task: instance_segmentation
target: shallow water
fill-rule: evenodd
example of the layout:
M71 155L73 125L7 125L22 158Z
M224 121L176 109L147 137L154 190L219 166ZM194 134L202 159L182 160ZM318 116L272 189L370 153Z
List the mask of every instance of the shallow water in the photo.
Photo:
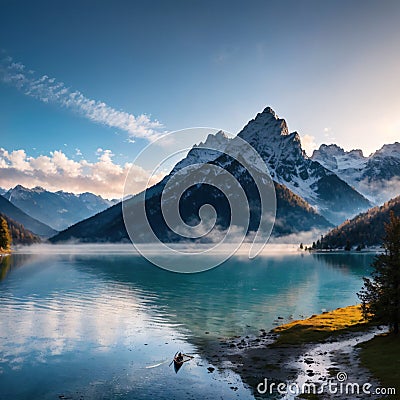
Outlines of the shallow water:
M269 329L277 323L358 302L356 292L361 288L363 275L368 275L370 262L373 256L369 254L337 254L311 255L302 253L282 254L267 254L250 261L243 257L235 257L218 268L198 274L177 274L154 267L139 256L124 252L109 254L100 251L87 254L16 254L2 261L0 291L0 399L56 399L63 396L75 399L216 398L253 398L250 390L244 387L238 375L227 372L207 372L210 363L200 351L206 344L221 338L256 333L262 328ZM177 375L168 364L177 350L196 355L194 359L184 365Z

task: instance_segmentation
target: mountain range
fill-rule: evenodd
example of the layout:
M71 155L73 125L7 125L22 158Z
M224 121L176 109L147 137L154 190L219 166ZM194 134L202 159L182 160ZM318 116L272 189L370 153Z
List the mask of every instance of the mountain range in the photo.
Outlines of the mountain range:
M165 204L173 204L177 195L173 190L164 190L171 178L188 166L200 164L199 183L186 190L179 203L179 210L184 221L191 226L200 223L199 210L204 203L212 204L216 210L218 228L224 230L229 226L231 216L228 203L217 189L210 186L200 177L209 175L213 167L219 167L231 173L240 184L250 202L250 222L247 233L257 230L260 223L260 198L251 175L245 171L238 160L250 157L242 148L243 140L249 143L262 158L268 167L275 189L277 206L275 223L272 234L278 236L317 229L322 232L342 223L399 193L400 171L400 143L388 144L366 158L360 150L346 151L336 145L322 145L309 158L302 148L299 133L289 131L285 120L278 117L271 108L267 107L253 119L233 138L229 138L221 131L207 137L206 141L194 146L183 160L179 161L168 175L145 192L145 206L153 230L161 241L178 241L182 239L168 227L161 211L161 195ZM50 238L52 242L75 240L86 242L118 242L129 241L122 214L122 203L88 193L77 195L61 191L50 192L40 187L28 189L18 184L14 189L0 191L9 201L7 207L11 205L19 207L31 231L49 238L49 229L54 235L55 229L63 231ZM135 217L143 206L143 195L139 194L128 199L129 211ZM20 214L16 215L16 210L12 209L16 221L22 223ZM141 222L136 219L137 231L141 230ZM182 174L182 180L194 178ZM7 214L0 202L0 212ZM37 223L51 225L45 229ZM234 160L225 153L236 155ZM261 181L267 181L266 177L261 176ZM263 174L256 168L256 174ZM32 223L31 216L37 225Z
M311 158L333 172L342 179L355 188L366 197L375 205L381 204L396 196L400 193L400 143L396 142L392 144L386 144L380 149L369 156L364 156L361 150L346 151L342 148L334 144L328 145L321 145L319 149L314 151Z
M278 118L272 108L268 107L248 123L238 135L251 144L258 152L266 163L273 179L304 199L331 223L337 224L348 218L370 207L369 201L333 172L319 163L309 158L301 146L300 136L296 131L290 134L285 120Z
M58 231L62 230L72 225L77 222L94 215L104 210L117 202L117 200L107 200L99 196L89 193L75 194L62 191L52 192L46 190L41 187L37 187L29 189L20 185L18 185L2 194L3 196L16 206L32 217Z
M23 211L17 207L4 197L0 194L0 212L15 222L21 224L26 229L42 237L49 237L54 235L58 232L47 225L39 221L27 214Z
M267 165L274 183L277 197L277 216L273 234L277 236L314 229L325 230L349 217L369 208L370 202L363 196L333 172L307 156L301 146L300 138L297 132L289 133L285 120L279 118L271 108L267 107L245 126L237 136L249 143L260 155ZM196 163L202 163L202 173L206 176L211 165L223 168L231 173L240 183L249 198L255 199L252 204L249 231L256 230L260 221L259 208L256 191L248 173L235 161L228 158L224 152L229 147L231 153L241 154L240 140L228 139L221 131L215 135L209 135L206 142L193 147L186 157L175 166L170 174L146 192L145 208L149 211L150 222L160 240L169 241L180 240L171 231L165 222L161 212L161 194L165 186L174 175L184 167ZM60 233L50 240L54 242L76 239L82 241L123 241L128 239L122 216L121 205L118 204L87 220L83 221ZM181 200L180 209L183 219L194 224L199 222L198 210L206 202L212 204L217 210L217 224L224 230L229 224L230 215L228 205L216 190L205 184L200 184L187 190ZM139 195L130 199L132 215L141 207ZM173 202L176 193L164 193L163 202ZM217 150L211 151L206 147L210 145Z
M363 195L358 192L346 181L340 177L333 171L308 157L302 148L299 134L295 132L290 133L285 120L279 118L271 108L267 107L262 113L257 114L256 118L252 120L239 132L238 136L249 143L260 155L265 162L274 181L281 184L306 201L331 223L338 224L347 218L369 208L371 204ZM206 141L193 148L186 157L176 165L172 172L173 173L188 165L196 163L205 163L214 161L221 153L202 149L208 146L216 149L223 153L228 146L235 147L235 139L230 139L220 131L214 135L209 135Z

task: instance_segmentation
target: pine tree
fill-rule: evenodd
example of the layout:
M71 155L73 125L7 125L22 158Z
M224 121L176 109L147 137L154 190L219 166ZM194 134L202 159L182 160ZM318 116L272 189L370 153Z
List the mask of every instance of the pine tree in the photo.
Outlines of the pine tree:
M373 268L372 278L364 278L364 286L358 296L362 302L362 309L364 317L373 321L380 323L384 323L389 325L394 334L398 334L399 330L400 314L400 218L396 216L393 211L390 214L390 222L385 225L385 235L383 245L385 252L377 256L372 264Z
M0 251L7 252L9 252L11 247L11 237L8 226L7 222L4 217L0 217Z

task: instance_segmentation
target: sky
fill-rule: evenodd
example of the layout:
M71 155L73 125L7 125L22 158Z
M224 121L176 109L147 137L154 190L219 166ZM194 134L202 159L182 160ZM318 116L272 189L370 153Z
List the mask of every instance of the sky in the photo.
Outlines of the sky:
M138 180L146 180L147 170L141 165L133 165L133 161L142 149L164 132L193 127L211 127L237 134L246 123L267 106L271 106L281 118L285 118L291 131L298 131L307 154L322 143L335 143L347 150L361 148L367 156L385 143L400 141L400 32L400 1L377 1L257 1L172 1L155 0L131 1L17 1L0 0L0 187L8 188L19 183L29 187L39 185L52 190L62 189L79 193L88 190L107 197L120 197L127 170L136 167Z

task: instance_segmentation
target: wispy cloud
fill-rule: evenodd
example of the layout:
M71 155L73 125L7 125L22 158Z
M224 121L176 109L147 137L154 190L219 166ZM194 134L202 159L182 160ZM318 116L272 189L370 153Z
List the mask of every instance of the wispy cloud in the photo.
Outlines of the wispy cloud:
M27 187L41 186L53 191L61 190L79 193L88 191L109 198L121 198L126 177L132 167L135 171L135 183L139 192L147 183L151 186L163 178L165 173L156 174L148 183L150 172L139 166L128 163L120 165L113 161L113 153L109 150L98 149L96 154L98 158L96 162L90 162L84 159L77 161L69 158L60 150L52 152L48 155L41 155L37 157L30 157L23 149L10 151L0 147L0 187L7 189L14 187L16 182ZM135 193L135 185L133 189Z
M308 156L311 156L313 152L317 147L317 145L315 141L315 137L311 135L306 134L306 135L301 136L301 141L302 147L305 151Z
M0 80L15 87L21 91L26 95L37 99L45 103L52 103L71 110L92 121L102 124L106 126L120 129L127 132L130 140L135 140L132 138L145 138L151 141L158 137L162 132L163 127L161 123L152 119L146 114L135 116L124 111L114 109L102 101L94 100L87 97L78 90L74 90L68 87L62 82L52 77L45 75L40 76L20 62L15 62L11 57L7 56L0 61Z

